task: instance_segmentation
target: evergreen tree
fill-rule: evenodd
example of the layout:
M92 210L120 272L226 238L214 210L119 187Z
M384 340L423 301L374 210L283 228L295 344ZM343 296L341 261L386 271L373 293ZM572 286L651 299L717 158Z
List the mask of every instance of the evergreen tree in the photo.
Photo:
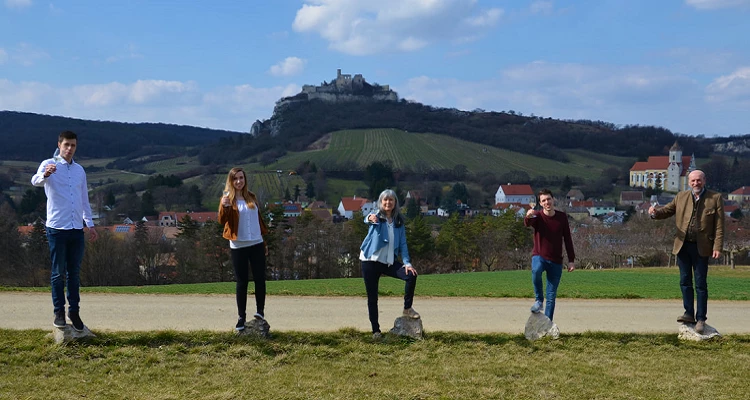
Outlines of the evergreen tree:
M157 214L155 208L154 197L151 192L146 190L141 197L141 212L142 216L152 216Z
M301 191L299 186L297 183L294 188L294 196L293 200L296 202L297 201L299 201L299 199Z
M115 207L116 201L115 197L111 189L110 188L107 192L107 194L105 200L105 205L110 207L111 208Z
M412 219L417 218L420 214L420 207L416 199L414 198L410 198L406 203L406 210L405 214L407 218Z
M285 188L284 197L284 199L285 201L290 200L292 199L291 195L288 188L289 187Z
M314 182L312 180L308 182L307 181L305 195L309 198L307 199L312 199L316 197L315 188Z
M181 238L193 240L197 237L197 233L199 228L198 223L191 218L189 214L186 214L178 223L178 228L179 232L176 236L179 238Z
M415 258L423 258L431 254L434 250L435 246L430 227L421 215L417 215L416 217L410 220L406 227L408 242L409 254Z

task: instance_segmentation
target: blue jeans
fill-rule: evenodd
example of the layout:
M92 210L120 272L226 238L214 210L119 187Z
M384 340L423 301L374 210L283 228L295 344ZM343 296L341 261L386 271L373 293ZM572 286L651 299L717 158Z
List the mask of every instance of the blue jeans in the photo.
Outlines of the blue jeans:
M65 310L65 288L67 280L67 298L70 312L79 312L80 267L84 252L85 241L83 229L61 230L47 227L46 229L51 258L51 284L52 300L55 313Z
M705 321L707 313L707 304L708 296L707 285L708 257L701 257L698 252L697 243L693 242L685 242L677 255L677 262L680 272L680 285L682 293L683 303L686 314L693 316L699 321ZM695 277L695 292L697 295L697 314L695 314L693 284L693 274Z
M563 264L557 264L545 259L540 256L532 256L532 280L534 288L535 300L540 302L544 301L544 297L542 279L542 273L546 271L547 282L546 291L547 297L547 301L545 309L545 315L551 320L553 319L557 289L562 275Z

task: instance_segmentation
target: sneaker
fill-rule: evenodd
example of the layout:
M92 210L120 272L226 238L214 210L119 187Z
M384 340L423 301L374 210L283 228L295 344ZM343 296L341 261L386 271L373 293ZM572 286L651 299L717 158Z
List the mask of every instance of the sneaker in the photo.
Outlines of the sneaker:
M260 313L255 312L257 313L254 314L254 318L262 321L265 320L264 315Z
M703 334L705 329L705 321L701 320L698 320L695 326L695 331L700 334Z
M684 323L696 323L696 322L695 318L691 315L687 313L686 313L679 317L678 316L677 322Z
M246 321L244 317L239 317L235 328L238 331L243 331L245 328L245 323Z
M66 327L66 323L65 314L64 310L54 312L55 316L53 324L56 328L64 328Z
M84 330L84 324L81 319L78 312L76 312L69 311L68 316L71 321L72 325L75 330L80 332Z
M543 307L543 301L535 301L535 302L531 308L532 309L530 309L532 313L540 313Z
M414 319L418 319L420 318L420 314L410 307L411 308L405 309L404 308L403 314L404 316L409 317Z
M382 333L380 332L374 332L372 336L373 340L381 340L382 338Z

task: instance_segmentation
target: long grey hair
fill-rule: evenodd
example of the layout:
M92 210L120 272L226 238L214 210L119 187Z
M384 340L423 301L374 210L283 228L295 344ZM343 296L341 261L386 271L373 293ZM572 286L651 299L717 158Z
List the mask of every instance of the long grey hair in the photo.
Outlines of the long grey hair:
M378 212L378 217L385 217L384 213L381 209L383 199L388 198L393 198L395 204L393 209L391 215L396 227L400 227L405 221L403 216L400 211L400 207L398 198L395 192L390 189L386 189L380 193L376 205Z

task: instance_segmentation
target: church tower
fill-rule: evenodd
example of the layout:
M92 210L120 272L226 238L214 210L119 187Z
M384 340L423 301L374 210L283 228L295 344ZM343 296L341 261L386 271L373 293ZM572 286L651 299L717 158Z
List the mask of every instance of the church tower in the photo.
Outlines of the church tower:
M663 186L666 191L672 192L676 192L680 191L680 179L683 168L682 161L682 150L676 141L669 151L669 165L667 171L666 183Z

